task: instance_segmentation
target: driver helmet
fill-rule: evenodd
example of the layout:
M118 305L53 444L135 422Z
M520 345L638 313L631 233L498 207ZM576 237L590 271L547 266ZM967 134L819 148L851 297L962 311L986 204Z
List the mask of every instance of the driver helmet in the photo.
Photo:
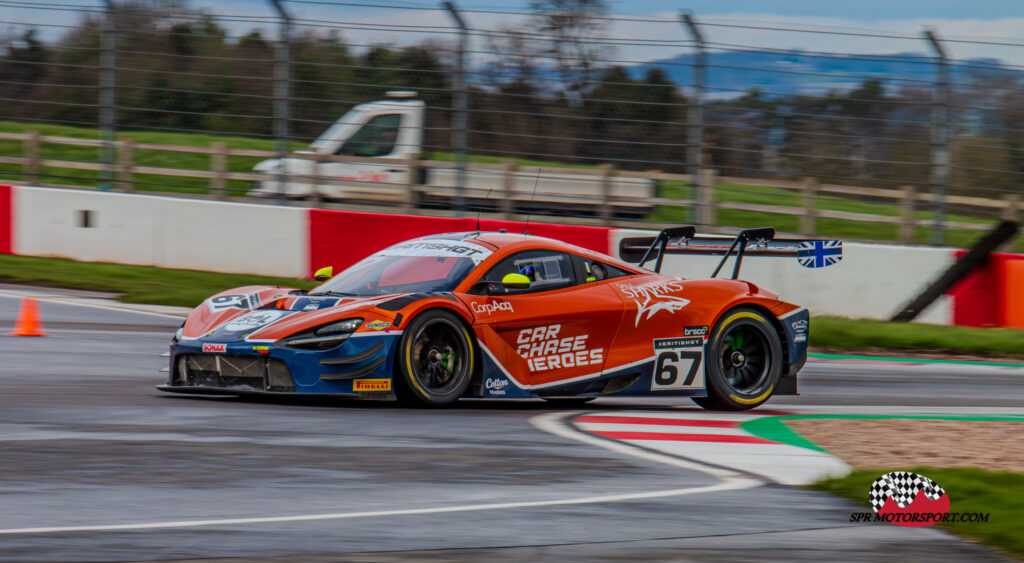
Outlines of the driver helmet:
M532 280L530 281L536 281L536 276L535 267L532 265L525 265L519 268L519 273L526 276Z

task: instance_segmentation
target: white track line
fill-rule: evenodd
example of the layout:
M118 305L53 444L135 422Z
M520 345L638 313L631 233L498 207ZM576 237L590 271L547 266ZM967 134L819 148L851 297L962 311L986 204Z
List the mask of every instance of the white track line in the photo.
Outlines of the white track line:
M707 486L585 497L568 499L447 506L411 509L283 516L172 521L73 526L0 529L0 535L67 533L75 532L148 530L291 522L333 520L430 514L605 503L680 496L743 489L760 485L764 482L728 470L706 466L670 456L649 452L623 444L611 442L592 437L567 427L561 419L576 413L551 413L534 417L530 421L534 426L544 431L629 455L701 472L723 479L721 483Z
M624 442L608 440L572 428L561 419L571 416L575 416L580 413L549 413L531 418L529 422L539 429L562 437L597 446L623 454L644 459L700 472L722 479L726 483L740 483L736 488L744 488L756 486L764 483L745 474L724 468L708 465L682 458L650 451L632 446Z
M0 297L20 298L29 297L35 298L37 301L50 303L71 305L83 307L107 310L133 314L147 315L178 320L184 320L185 315L175 315L136 309L129 306L123 307L113 306L96 303L85 303L81 301L75 301L82 299L92 299L72 296L64 297L49 297L36 294L12 292L0 290Z
M57 527L48 527L9 529L0 529L0 534L34 534L97 531L112 531L203 527L214 526L347 519L476 511L615 502L688 495L746 488L760 483L754 481L753 485L739 480L735 480L708 486L578 498L572 499L501 503L377 511L286 516L159 522Z

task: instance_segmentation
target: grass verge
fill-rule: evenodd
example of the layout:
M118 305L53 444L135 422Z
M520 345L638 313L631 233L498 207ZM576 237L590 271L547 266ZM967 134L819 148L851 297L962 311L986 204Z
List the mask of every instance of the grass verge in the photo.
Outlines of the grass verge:
M184 306L195 306L212 294L234 287L246 285L280 285L302 288L314 287L314 281L249 275L76 261L64 259L0 255L0 281L114 292L121 294L119 301ZM960 354L1009 356L1014 355L1024 356L1024 330L943 326L914 323L893 323L873 320L823 316L812 318L810 342L811 346L850 350L880 349L903 350L922 350Z
M879 349L904 350L924 350L957 354L992 355L1006 356L1011 355L1024 355L1024 331L1004 328L982 328L934 325L919 323L897 323L866 319L852 319L828 316L814 316L811 323L810 345L815 346L852 350Z
M1024 534L1019 533L1024 529L1024 474L1013 472L1000 472L969 468L942 468L920 467L909 470L926 476L935 481L948 492L951 503L951 512L965 513L970 512L991 513L987 522L957 522L943 523L938 525L963 536L974 538L987 545L999 548L1019 557L1024 555ZM845 477L827 479L811 484L810 488L844 497L868 507L868 491L874 480L891 469L857 469Z
M302 288L312 288L315 282L303 280L250 275L217 273L191 270L167 269L152 267L76 261L62 259L0 255L0 281L8 281L66 288L116 292L120 294L119 301L129 302L194 307L211 295L230 288L248 285L278 285Z

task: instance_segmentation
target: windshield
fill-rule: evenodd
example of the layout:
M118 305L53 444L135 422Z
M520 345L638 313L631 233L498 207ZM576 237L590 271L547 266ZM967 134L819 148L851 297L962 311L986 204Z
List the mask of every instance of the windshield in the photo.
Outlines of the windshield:
M364 297L398 293L412 293L442 291L451 291L484 259L491 254L490 250L476 244L458 240L428 239L416 239L393 246L365 259L311 291L310 294L342 294L346 296Z

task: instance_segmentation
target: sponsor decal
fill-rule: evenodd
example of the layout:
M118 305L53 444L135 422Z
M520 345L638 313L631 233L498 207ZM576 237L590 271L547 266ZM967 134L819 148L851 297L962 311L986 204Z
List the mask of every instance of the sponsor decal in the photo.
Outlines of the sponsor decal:
M391 326L391 322L379 320L375 320L365 324L361 325L369 329L374 330L383 330L387 329Z
M693 326L685 327L683 335L687 337L694 336L707 336L709 328L707 324L702 326Z
M509 384L509 380L498 378L487 378L484 385L485 389L489 395L496 396L502 396L506 395L506 389Z
M236 318L224 325L224 329L231 332L253 331L258 328L263 327L285 316L288 312L277 310L260 310L247 313Z
M252 346L252 351L262 355L266 355L270 353L270 346Z
M471 259L475 264L479 264L493 252L482 246L466 241L453 241L437 239L417 239L392 246L380 252L376 256L423 256L446 257L466 257Z
M858 512L851 514L850 522L886 522L905 527L920 527L929 526L941 522L956 522L987 523L991 513L970 512L966 513L952 512L948 493L934 481L920 474L906 471L894 471L882 475L873 482L867 494L874 513Z
M808 322L805 318L791 323L791 326L795 332L793 340L796 343L807 342L807 334Z
M249 294L236 294L222 295L211 298L207 302L209 309L214 313L228 309L253 309L260 305L260 298L258 293L253 293Z
M818 268L827 267L836 264L842 260L842 241L835 240L825 241L805 241L800 244L797 251L797 257L800 265L810 268Z
M360 170L358 176L344 175L335 176L338 180L351 181L374 182L387 182L389 178L388 173L368 170Z
M386 392L391 391L391 379L357 379L353 381L353 390L357 392Z
M653 340L656 362L651 384L651 391L668 390L700 389L704 387L703 353L704 349L704 339L702 335L697 337L660 339ZM689 327L693 328L707 328L705 327Z
M669 282L660 282L637 286L625 283L615 284L620 291L627 297L633 300L637 306L637 314L634 326L639 326L640 320L649 320L652 316L661 311L666 311L673 313L683 308L688 304L690 300L677 296L669 295L683 290L683 281L671 281Z
M471 302L471 308L475 314L490 315L497 311L514 312L511 302L505 301L495 301L485 303Z
M603 348L587 348L588 334L569 336L560 336L561 324L553 324L520 330L517 339L517 353L527 361L531 372L541 372L556 369L601 365L604 361Z
M202 352L207 353L225 353L227 345L222 343L204 343L202 346Z

